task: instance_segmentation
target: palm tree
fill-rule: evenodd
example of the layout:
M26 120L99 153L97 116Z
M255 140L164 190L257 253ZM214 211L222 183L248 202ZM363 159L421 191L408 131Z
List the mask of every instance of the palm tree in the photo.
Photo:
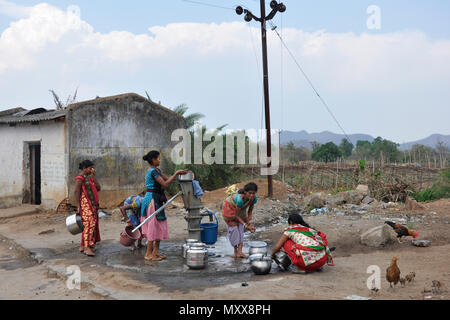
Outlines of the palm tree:
M174 112L182 116L185 120L187 128L188 129L192 128L194 126L195 122L205 117L203 114L199 113L193 113L186 116L185 115L189 107L185 104L180 104L172 109Z

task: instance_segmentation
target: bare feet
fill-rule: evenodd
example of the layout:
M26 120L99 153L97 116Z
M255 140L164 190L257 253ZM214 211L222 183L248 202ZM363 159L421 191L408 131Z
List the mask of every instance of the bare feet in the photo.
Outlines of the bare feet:
M95 254L90 247L86 247L84 248L84 252L87 256L91 256L91 257L95 256Z
M157 256L153 256L151 257L151 261L160 261L164 259L165 258L160 257L162 256L155 255Z
M246 259L248 258L248 256L242 253L241 253L240 254L239 253L237 257L239 258Z
M158 253L157 256L158 257L162 259L166 259L167 257L164 255Z
M82 246L80 246L79 251L80 253L84 253L84 247Z

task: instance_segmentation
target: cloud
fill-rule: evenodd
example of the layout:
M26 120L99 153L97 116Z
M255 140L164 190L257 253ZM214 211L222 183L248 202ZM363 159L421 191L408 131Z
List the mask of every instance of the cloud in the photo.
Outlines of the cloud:
M4 0L0 0L0 14L8 16L14 18L24 18L29 16L31 9L30 7L21 6Z
M0 35L0 82L2 105L19 105L20 95L10 94L22 86L35 87L36 96L32 99L45 103L49 88L64 90L69 94L79 85L79 97L91 98L100 92L111 94L127 91L137 91L137 86L153 86L170 95L175 95L173 88L178 88L178 103L188 96L199 105L200 112L208 112L207 102L215 98L219 107L225 107L225 99L236 99L235 110L240 112L243 106L260 99L261 85L255 62L255 54L260 61L260 30L243 22L205 23L182 22L149 27L148 33L136 34L122 29L105 33L98 32L73 10L63 10L45 3L30 7L22 7L0 0L0 12L16 18ZM324 31L309 32L286 27L283 31L284 40L319 90L336 108L340 105L338 116L346 117L356 113L350 106L380 105L378 112L395 113L394 104L405 103L410 108L419 108L419 103L428 103L422 96L442 94L441 101L450 98L447 89L450 85L450 40L432 40L422 31L403 31L380 34L333 33ZM296 105L299 98L312 97L304 104L311 104L315 97L286 52L283 53L283 76L286 104ZM268 35L271 88L278 95L281 64L279 38L270 30ZM441 103L437 99L427 101L437 105ZM310 107L308 112L320 114ZM202 94L195 93L203 87ZM224 123L234 121L225 118ZM294 117L285 121L294 121Z

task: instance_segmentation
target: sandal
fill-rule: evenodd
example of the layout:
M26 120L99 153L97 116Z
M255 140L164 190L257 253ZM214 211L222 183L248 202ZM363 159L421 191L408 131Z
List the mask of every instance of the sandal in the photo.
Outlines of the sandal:
M166 256L161 254L157 254L157 257L159 257L163 259L166 259L168 257Z

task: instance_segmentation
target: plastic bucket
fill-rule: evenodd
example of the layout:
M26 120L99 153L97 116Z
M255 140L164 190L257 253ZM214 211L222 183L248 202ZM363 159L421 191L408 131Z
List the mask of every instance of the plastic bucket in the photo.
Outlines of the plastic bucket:
M199 227L203 229L201 232L201 241L206 244L211 245L215 243L216 243L217 239L218 231L218 224L216 223L203 223L199 225L201 226Z
M124 231L120 234L120 243L125 246L128 247L133 245L135 241L139 239L141 236L141 234L139 230L136 230L133 234L132 230L135 228L133 227L127 226Z

